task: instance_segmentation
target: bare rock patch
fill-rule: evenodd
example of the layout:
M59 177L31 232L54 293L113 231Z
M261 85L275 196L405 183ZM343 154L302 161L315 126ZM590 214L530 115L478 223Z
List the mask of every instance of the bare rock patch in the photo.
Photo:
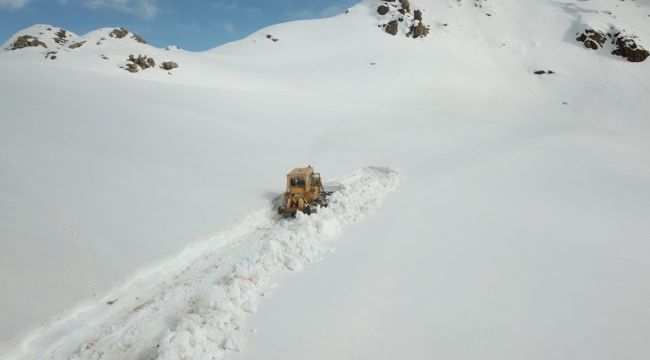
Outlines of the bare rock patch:
M23 35L19 36L9 49L12 50L22 49L28 47L35 47L42 46L43 48L47 48L46 44L35 37L30 35Z

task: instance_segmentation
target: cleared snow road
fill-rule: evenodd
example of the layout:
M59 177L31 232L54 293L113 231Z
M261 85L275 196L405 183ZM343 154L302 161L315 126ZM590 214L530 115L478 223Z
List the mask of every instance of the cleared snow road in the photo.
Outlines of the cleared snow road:
M296 219L283 219L276 214L274 207L259 210L225 232L195 243L180 254L142 272L105 297L101 302L69 313L61 319L33 332L31 336L0 351L3 359L15 358L64 359L134 358L143 359L219 359L228 351L238 351L247 337L245 322L247 315L256 311L259 298L267 295L278 283L283 274L300 269L306 265L319 260L327 248L324 243L375 210L389 192L398 186L401 176L398 172L387 168L367 167L339 181L346 187L332 196L330 206L311 216L299 214Z

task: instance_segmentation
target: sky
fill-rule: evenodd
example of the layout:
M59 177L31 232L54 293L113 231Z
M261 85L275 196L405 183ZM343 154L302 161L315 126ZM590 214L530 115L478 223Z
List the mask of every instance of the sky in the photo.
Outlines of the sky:
M240 39L266 26L288 21L321 18L339 14L361 0L200 0L4 0L0 0L0 44L18 31L35 24L45 24L57 26L81 35L102 27L123 27L142 36L150 43L155 46L177 45L184 49L195 51L207 50L224 43Z

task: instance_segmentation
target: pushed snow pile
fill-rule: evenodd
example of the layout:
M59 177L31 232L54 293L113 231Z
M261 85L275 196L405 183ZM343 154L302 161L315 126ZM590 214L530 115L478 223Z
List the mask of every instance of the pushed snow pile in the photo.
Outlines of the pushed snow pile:
M276 212L275 206L255 212L238 225L225 232L193 245L175 257L136 276L120 289L105 297L104 302L91 306L48 326L4 353L10 358L85 359L106 358L219 359L228 351L241 351L247 334L245 322L248 315L256 311L259 299L268 295L285 273L298 270L309 264L319 260L328 249L326 242L341 233L349 226L374 212L387 194L398 186L402 175L388 168L368 167L340 180L344 189L332 195L329 206L310 216L299 213L295 219L281 218Z

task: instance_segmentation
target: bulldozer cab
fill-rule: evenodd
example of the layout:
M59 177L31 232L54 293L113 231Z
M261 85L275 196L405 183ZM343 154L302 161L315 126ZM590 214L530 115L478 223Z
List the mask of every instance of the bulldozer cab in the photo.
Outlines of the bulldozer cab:
M313 168L308 167L306 168L297 168L290 172L287 176L287 189L293 194L303 193L311 191L312 186L316 186L320 187L321 183L320 173L315 173Z

